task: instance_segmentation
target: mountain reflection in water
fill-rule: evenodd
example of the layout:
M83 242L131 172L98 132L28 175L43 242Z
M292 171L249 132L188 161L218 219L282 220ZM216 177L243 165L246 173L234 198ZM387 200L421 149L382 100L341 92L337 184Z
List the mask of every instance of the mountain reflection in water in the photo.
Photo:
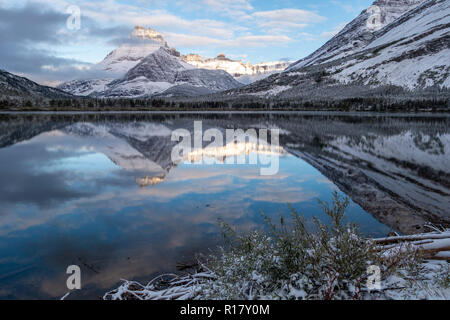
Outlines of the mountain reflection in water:
M450 225L450 118L446 116L355 116L322 114L310 115L278 114L256 115L237 114L229 115L154 115L146 114L124 115L85 115L0 115L0 206L0 298L52 298L65 295L66 267L71 264L79 264L83 273L83 290L74 294L75 298L93 298L115 286L120 278L147 280L160 272L173 272L177 261L192 258L196 252L206 252L221 242L217 221L220 217L243 231L263 225L261 211L276 218L279 213L288 214L288 203L308 218L315 215L325 220L316 199L330 200L331 191L338 188L353 199L347 219L360 225L363 233L372 236L382 236L392 230L404 233L422 232L424 223ZM276 176L260 176L260 164L227 165L225 158L269 152L249 143L228 145L222 148L194 150L185 161L173 163L171 159L172 148L178 143L171 141L171 131L182 128L192 132L196 120L203 120L203 129L216 128L223 132L228 128L251 129L280 128L280 170ZM214 165L195 164L203 156L220 160Z

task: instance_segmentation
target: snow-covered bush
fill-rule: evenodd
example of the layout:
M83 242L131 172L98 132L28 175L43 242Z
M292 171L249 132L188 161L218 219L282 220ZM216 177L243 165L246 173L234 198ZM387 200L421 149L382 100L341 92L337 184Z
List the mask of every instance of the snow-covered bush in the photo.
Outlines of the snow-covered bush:
M448 265L441 266L441 268L439 271L436 275L435 279L437 284L446 289L450 289L450 264L446 264Z
M332 204L321 202L324 211L331 219L331 225L326 225L315 219L316 232L308 230L304 219L292 210L292 224L281 218L279 225L275 225L270 219L266 218L271 230L269 233L262 231L255 231L242 235L237 234L231 227L222 222L222 227L230 245L219 254L208 258L206 265L218 278L201 284L199 299L361 299L367 292L368 268L373 265L379 267L383 277L387 278L399 268L414 271L414 267L420 266L420 256L412 249L404 248L393 257L382 253L376 245L360 236L355 225L344 225L343 221L349 202L348 198L342 198L335 192Z
M218 254L199 258L199 267L196 273L184 275L163 275L144 285L127 280L118 288L104 295L104 299L133 299L152 300L173 299L220 300L297 299L320 300L343 299L446 299L450 298L449 277L450 269L447 261L423 260L423 249L414 242L402 241L391 238L372 240L365 239L359 234L356 226L344 223L345 212L349 204L349 199L340 197L335 191L332 204L320 202L325 213L331 220L331 224L326 225L314 218L314 227L307 226L306 221L293 210L289 222L281 216L280 223L275 224L266 216L269 231L258 230L240 235L222 220L221 224L227 244ZM428 238L446 242L447 231L430 234ZM379 286L373 286L373 280L378 280ZM415 237L420 242L426 235ZM379 271L379 278L377 279L374 270Z

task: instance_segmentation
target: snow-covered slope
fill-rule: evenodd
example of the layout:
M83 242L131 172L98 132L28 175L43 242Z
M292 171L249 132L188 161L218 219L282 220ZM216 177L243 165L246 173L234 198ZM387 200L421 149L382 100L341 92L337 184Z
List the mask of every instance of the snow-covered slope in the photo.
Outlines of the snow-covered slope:
M26 78L15 75L3 70L0 70L0 97L3 95L7 96L28 97L62 98L70 97L70 95L65 92L58 89L40 85Z
M182 59L186 62L198 68L213 70L223 70L235 77L238 81L242 80L245 84L259 80L265 76L268 76L274 73L284 71L289 66L290 62L284 61L280 61L260 63L254 65L249 62L245 63L241 61L234 60L227 58L224 54L220 54L215 58L204 58L196 54L190 54L186 56L182 56Z
M69 92L74 95L87 96L97 92L100 92L105 90L107 84L111 83L111 82L116 79L112 78L105 79L95 79L79 80L75 80L64 83L57 87L65 92Z
M126 73L123 79L125 81L129 81L139 77L144 76L150 81L157 82L165 81L171 83L175 81L177 73L183 71L196 68L184 62L178 57L174 55L171 51L165 48L160 48L160 49L144 58L140 63Z
M99 96L112 97L144 97L163 92L168 89L178 85L187 84L196 87L208 89L208 92L214 92L237 88L240 84L227 73L220 70L213 70L197 69L193 66L184 62L174 51L162 46L159 50L149 55L133 68L127 72L122 79L114 81L106 86L105 91L99 93Z
M311 55L292 64L287 70L290 71L298 69L302 67L328 62L341 58L347 55L362 51L374 38L374 34L379 30L391 23L408 11L414 8L425 0L376 0L371 7L365 10L355 19L348 24L334 37L323 46Z
M252 75L243 75L235 78L237 81L245 85L246 85L265 79L274 74L279 73L279 71L273 71L275 72L270 72Z
M147 56L163 47L168 48L167 42L166 42L161 34L151 28L147 29L142 27L135 27L131 37L132 42L123 44L113 51L96 67L102 70L109 71L115 74L123 75L135 66Z
M133 68L147 56L162 48L160 47L169 48L162 35L151 28L135 27L130 37L129 42L121 45L116 49L108 54L106 58L101 62L92 67L89 74L93 74L96 78L84 79L77 79L62 84L57 88L75 95L86 96L95 94L102 92L106 89L106 85L117 79L122 78L129 70Z
M374 4L383 5L386 11L384 21L388 22L396 17L398 18L378 30L379 25L371 32L366 25L369 14L365 11L353 21L338 35L311 56L298 62L282 73L274 75L238 90L235 94L267 97L275 94L278 98L293 99L343 99L369 95L377 90L377 94L382 95L388 87L396 86L408 90L419 91L431 88L450 89L450 0L427 0L420 3L402 0L377 1Z
M136 27L131 35L130 42L123 44L118 48L110 53L103 61L93 67L91 72L95 74L102 74L101 78L95 78L69 81L59 86L60 89L75 95L103 97L146 97L162 93L168 89L174 87L168 95L178 95L184 93L193 96L231 89L239 87L241 84L220 68L197 69L197 66L185 62L185 57L174 49L169 47L161 34L150 28ZM267 66L258 66L257 70L272 69L276 68L277 64L271 64ZM240 65L241 61L236 63Z
M349 83L357 81L367 85L390 84L405 87L409 89L424 88L432 86L450 87L450 0L440 0L426 2L406 14L377 33L375 39L366 48L363 54L350 59L331 68L332 78L342 83Z
M201 87L206 88L212 91L223 91L236 88L242 86L231 75L226 72L222 70L191 69L189 69L177 73L175 82L178 84L189 84L196 87Z

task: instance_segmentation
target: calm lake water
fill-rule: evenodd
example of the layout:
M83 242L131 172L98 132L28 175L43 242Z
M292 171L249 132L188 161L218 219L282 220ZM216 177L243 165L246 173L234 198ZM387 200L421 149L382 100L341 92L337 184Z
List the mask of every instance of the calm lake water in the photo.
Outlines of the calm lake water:
M70 297L95 299L119 284L121 278L147 282L162 272L174 272L177 262L191 260L197 252L206 253L222 242L217 222L219 217L242 231L264 226L262 212L278 220L280 214L289 215L289 205L308 218L316 216L326 223L317 200L330 201L333 189L352 197L346 221L357 223L366 236L384 236L392 230L407 234L421 229L425 222L448 225L450 218L450 119L447 115L431 116L348 115L318 114L231 114L192 114L72 115L68 114L0 115L0 299L22 299L59 298L66 293L66 268L70 265L80 265L82 272L82 290L73 293ZM280 129L279 172L272 176L262 176L259 171L264 164L194 164L187 161L172 163L171 153L176 142L171 141L172 131L181 128L194 133L194 120L203 122L203 129L216 128L224 133L226 128L257 129ZM220 158L235 157L236 153L223 148ZM261 152L252 148L246 151L246 157Z

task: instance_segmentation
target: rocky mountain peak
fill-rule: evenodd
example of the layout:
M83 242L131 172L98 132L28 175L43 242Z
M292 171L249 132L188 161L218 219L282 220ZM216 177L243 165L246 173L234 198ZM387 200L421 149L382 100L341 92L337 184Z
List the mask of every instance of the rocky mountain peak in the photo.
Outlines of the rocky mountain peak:
M160 43L164 46L167 46L167 43L164 38L162 34L155 30L151 28L147 28L140 26L136 26L131 34L132 38L143 40L151 40L156 41Z
M356 18L344 27L340 32L314 53L307 57L298 61L289 67L288 70L293 70L338 59L362 50L374 39L374 34L381 29L392 23L402 15L415 8L426 0L376 0L370 7L365 10Z
M221 53L219 53L216 58L216 60L228 61L232 61L231 60L227 58L225 54Z
M425 0L376 0L371 7L366 10L366 15L369 15L368 19L372 19L372 21L368 20L368 24L367 26L369 30L376 31L391 23L406 12L416 7Z
M184 60L189 63L190 62L203 62L203 59L200 55L196 54L189 54L184 57Z
M274 73L284 71L289 66L290 62L285 61L265 62L254 65L249 62L244 62L240 60L233 60L229 58L223 53L219 53L215 58L204 58L197 54L182 55L181 57L183 61L195 67L203 69L214 70L222 70L227 72L233 76L242 83L247 84L261 79Z

